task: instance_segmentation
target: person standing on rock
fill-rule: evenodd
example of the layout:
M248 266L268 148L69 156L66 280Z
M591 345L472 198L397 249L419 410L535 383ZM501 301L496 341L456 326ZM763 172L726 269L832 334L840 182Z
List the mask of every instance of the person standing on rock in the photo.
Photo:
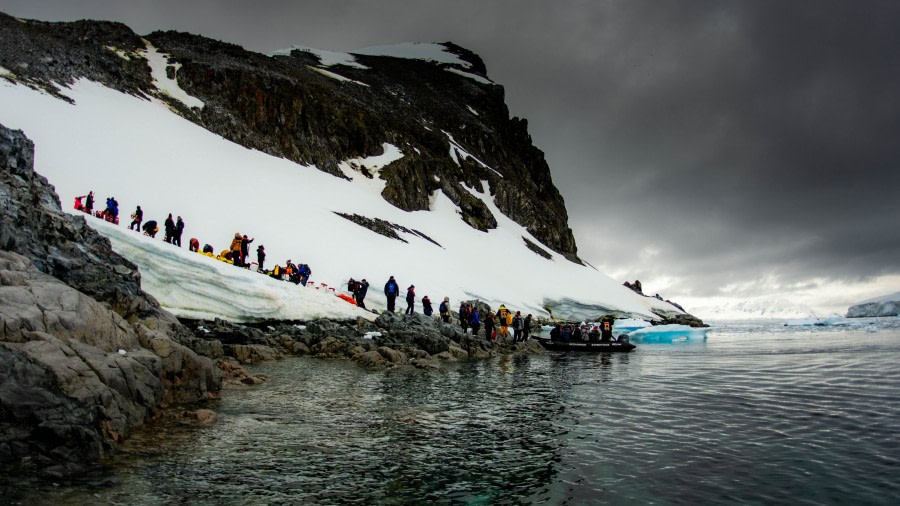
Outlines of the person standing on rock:
M442 302L439 306L439 311L441 320L445 323L449 323L450 318L449 307L449 297L445 296Z
M415 292L415 285L410 285L407 290L406 300L408 305L405 314L414 314Z
M178 215L176 223L173 238L173 242L177 247L182 247L181 240L185 225L180 215L179 217Z
M469 319L469 315L467 311L467 308L464 302L461 302L459 310L459 318L460 324L464 333L466 333L468 328Z
M129 230L135 230L139 232L141 231L141 224L143 220L143 212L139 204L136 209L132 215L133 220L129 226Z
M513 336L513 342L519 342L522 336L522 330L524 326L524 320L522 316L520 311L517 311L515 315L512 320Z
M432 304L429 297L427 295L422 299L423 309L423 313L427 316L431 317L433 313Z
M395 301L399 293L399 286L395 280L394 276L390 276L389 280L385 283L384 292L387 298L387 311L394 313L395 308Z
M362 280L358 282L358 287L356 295L357 306L363 309L366 309L364 302L367 292L369 284L364 277Z
M164 240L168 243L172 243L175 232L175 223L171 213L169 213L167 218L164 223Z
M485 317L484 323L485 325L485 338L491 340L495 340L496 336L494 330L494 318L495 316L492 312L488 311Z
M511 316L505 305L501 305L498 310L497 317L499 323L500 329L498 333L498 337L509 337L509 329L508 331L509 322L506 320Z
M470 316L469 323L472 329L472 334L477 337L478 332L480 328L480 320L478 311L476 307L473 307Z
M264 270L264 263L266 255L265 252L264 245L260 245L257 249L258 271L263 272Z
M531 325L532 319L532 314L528 314L524 319L523 336L522 342L527 342L529 338L530 334Z

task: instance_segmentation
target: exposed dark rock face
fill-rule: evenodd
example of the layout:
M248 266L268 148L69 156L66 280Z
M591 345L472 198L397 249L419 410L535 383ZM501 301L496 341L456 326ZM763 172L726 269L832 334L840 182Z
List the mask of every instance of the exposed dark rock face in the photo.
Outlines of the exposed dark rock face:
M348 220L383 236L407 243L409 242L397 233L402 232L418 236L430 242L439 247L443 247L437 242L425 234L417 230L409 228L377 218L368 218L355 214L340 213L334 213Z
M302 163L312 164L338 177L346 177L338 166L341 161L381 153L383 142L398 146L406 156L382 169L380 175L386 182L383 198L407 211L428 209L435 192L440 191L461 208L461 219L482 232L497 226L496 218L474 193L489 191L500 211L524 227L549 248L578 263L576 246L562 197L553 184L543 153L533 146L525 120L509 117L502 86L485 83L447 71L452 68L485 79L486 69L478 55L450 43L443 45L466 62L468 66L375 56L356 56L368 69L339 66L328 70L357 82L341 81L319 73L317 56L297 50L290 56L271 57L243 50L238 46L184 33L157 31L145 37L182 67L172 71L181 87L207 104L202 110L189 108L160 94L179 114L241 145ZM0 65L14 72L11 79L58 93L54 83L70 83L82 76L132 94L155 95L147 62L136 53L144 47L142 40L122 24L85 21L74 23L48 23L18 20L0 13ZM460 154L453 143L477 159ZM488 181L489 189L482 189L482 181Z
M158 411L163 404L200 401L219 390L221 378L213 362L185 345L197 345L201 352L209 351L211 344L197 339L172 316L161 310L156 300L140 290L140 278L135 266L112 252L109 241L85 225L84 218L65 215L51 185L33 171L33 145L21 134L0 126L0 465L15 464L37 467L52 475L68 474L97 459Z
M552 255L539 246L534 243L528 239L522 236L523 241L524 241L526 246L532 251L541 256L547 259L552 259Z
M641 282L639 280L635 280L633 284L627 281L622 284L626 287L630 289L636 293L640 295L644 295Z
M654 325L662 325L671 324L686 325L692 327L709 327L709 325L704 323L702 320L692 315L684 313L686 314L659 315L662 320L651 322Z

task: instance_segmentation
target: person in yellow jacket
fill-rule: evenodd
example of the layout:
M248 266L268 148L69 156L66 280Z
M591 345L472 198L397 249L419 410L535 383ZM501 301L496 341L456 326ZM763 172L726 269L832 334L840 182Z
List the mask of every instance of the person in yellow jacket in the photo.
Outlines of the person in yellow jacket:
M497 318L500 325L500 329L498 333L498 337L509 337L509 330L508 328L512 320L512 316L504 304L499 307Z
M241 258L241 247L243 238L240 233L236 233L232 241L230 246L231 256L232 261L235 266L242 266Z

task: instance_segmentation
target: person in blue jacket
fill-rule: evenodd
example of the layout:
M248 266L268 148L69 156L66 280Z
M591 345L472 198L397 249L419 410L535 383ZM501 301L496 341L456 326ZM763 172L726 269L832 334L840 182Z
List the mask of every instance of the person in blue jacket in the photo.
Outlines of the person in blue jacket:
M472 329L473 336L477 336L478 332L480 328L480 320L477 308L473 306L472 310L469 323Z
M394 313L395 307L395 300L399 293L399 286L395 280L391 275L384 288L384 292L387 298L387 310Z

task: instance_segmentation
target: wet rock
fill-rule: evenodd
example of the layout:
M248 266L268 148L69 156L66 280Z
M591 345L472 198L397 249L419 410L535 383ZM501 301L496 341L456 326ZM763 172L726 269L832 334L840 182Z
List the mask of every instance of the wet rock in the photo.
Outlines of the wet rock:
M251 364L268 361L282 359L282 355L269 346L252 344L248 345L234 344L232 345L225 345L225 353L229 356L233 357L243 364Z
M382 368L386 366L386 361L382 354L374 350L357 354L353 359L361 366L367 368Z
M214 411L207 409L199 409L192 411L187 411L182 414L183 417L188 418L194 420L199 424L204 425L211 425L216 421L217 415Z
M399 365L406 364L408 360L406 354L388 347L384 346L377 348L377 352L388 362L395 365Z

